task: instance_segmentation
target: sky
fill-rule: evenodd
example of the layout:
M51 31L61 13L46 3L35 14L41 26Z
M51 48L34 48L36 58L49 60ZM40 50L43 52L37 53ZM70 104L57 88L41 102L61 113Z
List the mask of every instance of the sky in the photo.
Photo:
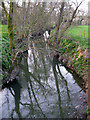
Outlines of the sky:
M80 7L78 8L81 10L86 11L84 12L88 13L88 2L90 2L90 0L84 0ZM38 2L42 1L46 2L50 2L63 1L61 0L30 0L33 1L40 1ZM72 0L70 1L76 2L77 1L79 3L83 0ZM11 0L15 2L16 1L21 1L19 2L24 1L29 1L27 0ZM8 0L1 0L4 1L10 1ZM67 1L68 0L66 0L66 1Z
M86 12L87 14L88 12L88 3L90 0L84 0L80 7L78 8ZM39 1L50 2L63 1L63 0L31 0L34 1ZM83 0L70 0L76 2L77 1L79 3ZM27 0L26 0L24 1L29 1ZM22 0L22 1L23 1L24 0ZM66 1L68 0L65 0Z
M88 12L88 2L90 2L90 0L84 0L84 1L81 5L79 9L81 9L85 11L86 12ZM79 2L81 2L81 0L77 0ZM74 0L74 1L75 1L75 0Z

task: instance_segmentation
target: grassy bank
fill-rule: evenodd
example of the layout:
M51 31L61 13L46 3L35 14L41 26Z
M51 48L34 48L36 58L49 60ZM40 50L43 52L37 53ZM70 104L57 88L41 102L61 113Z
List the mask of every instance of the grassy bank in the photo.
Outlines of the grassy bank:
M1 83L2 78L6 76L8 71L10 67L11 61L10 51L9 47L9 43L8 32L7 25L0 25L0 58L2 69L2 74L0 74L0 83ZM1 70L0 69L0 71L1 71Z
M87 80L88 76L87 73L88 75L88 61L87 63L88 55L88 51L87 53L88 45L88 26L72 26L72 27L68 29L68 30L65 34L64 38L61 41L59 47L56 48L60 51L61 51L61 53L64 60L65 58L67 62L66 65L73 69L73 70L77 72L77 74L85 80ZM55 32L55 31L54 29L51 33L51 38ZM49 42L52 43L52 39L50 39Z
M1 47L2 51L2 69L9 69L10 65L11 58L10 57L9 43L8 32L7 25L5 25L1 26L3 25L0 26L2 30L2 40L0 41L1 43L0 42L2 49Z
M1 64L0 71L0 86L1 84L2 79L7 77L7 75L9 75L11 67L11 62L12 64L10 50L10 45L9 47L10 43L9 44L10 41L8 35L8 26L6 25L0 25L0 64L1 62L0 66ZM14 32L14 41L13 39L15 47L14 49L15 53L15 56L13 57L17 57L18 60L18 55L16 55L20 53L19 52L24 50L24 52L27 48L27 43L25 39L23 37L23 42L18 39L17 40L17 35L15 34L15 30L13 30ZM14 67L13 68L14 70Z

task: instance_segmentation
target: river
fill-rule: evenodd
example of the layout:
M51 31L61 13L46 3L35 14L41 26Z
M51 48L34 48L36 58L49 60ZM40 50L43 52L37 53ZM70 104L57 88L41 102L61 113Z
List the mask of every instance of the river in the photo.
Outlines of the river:
M86 118L85 115L86 105L84 101L86 100L86 96L84 92L85 91L79 91L83 88L79 87L81 86L78 81L81 79L76 76L76 78L74 73L74 75L67 71L65 67L58 63L57 59L53 54L53 50L50 49L52 49L48 44L44 42L43 38L38 38L31 43L27 54L26 52L20 60L19 65L19 67L20 71L16 78L16 80L1 91L0 92L0 118L79 118L83 119Z

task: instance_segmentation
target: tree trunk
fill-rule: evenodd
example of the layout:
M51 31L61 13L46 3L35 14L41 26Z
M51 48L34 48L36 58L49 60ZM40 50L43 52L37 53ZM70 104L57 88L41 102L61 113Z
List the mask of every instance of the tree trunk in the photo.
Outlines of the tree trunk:
M2 2L2 6L6 16L7 20L8 29L9 43L10 52L11 56L11 60L13 61L15 53L15 49L14 51L15 48L14 39L13 24L13 2L10 2L10 6L9 13L7 11L5 7L4 2Z
M57 23L55 36L54 41L56 44L57 40L57 39L59 31L60 26L62 22L63 12L65 2L62 2L61 9L60 7L60 12Z

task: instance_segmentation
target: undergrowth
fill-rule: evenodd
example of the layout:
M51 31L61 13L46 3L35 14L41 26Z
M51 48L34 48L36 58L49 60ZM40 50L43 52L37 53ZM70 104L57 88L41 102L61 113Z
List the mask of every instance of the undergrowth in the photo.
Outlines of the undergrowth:
M59 47L56 48L61 51L62 56L68 56L65 58L69 61L68 62L67 64L73 68L79 75L81 77L87 78L88 68L88 66L87 57L85 57L84 52L86 50L88 50L88 26L74 26L72 29L72 35L70 29L72 28L69 28L67 32L66 31L65 35L63 39L61 39ZM55 32L55 28L51 33L51 35L49 41L51 44L53 41L53 39L51 39ZM85 30L85 35L83 38L83 33ZM81 32L81 37L79 33ZM58 42L58 39L57 40Z
M7 72L9 71L11 63L11 55L10 54L9 43L8 30L7 25L0 25L0 59L1 63L0 61L1 65L0 63L1 67L0 72L1 70L0 79L0 83L2 79L2 78L7 76ZM15 38L16 40L16 35Z

